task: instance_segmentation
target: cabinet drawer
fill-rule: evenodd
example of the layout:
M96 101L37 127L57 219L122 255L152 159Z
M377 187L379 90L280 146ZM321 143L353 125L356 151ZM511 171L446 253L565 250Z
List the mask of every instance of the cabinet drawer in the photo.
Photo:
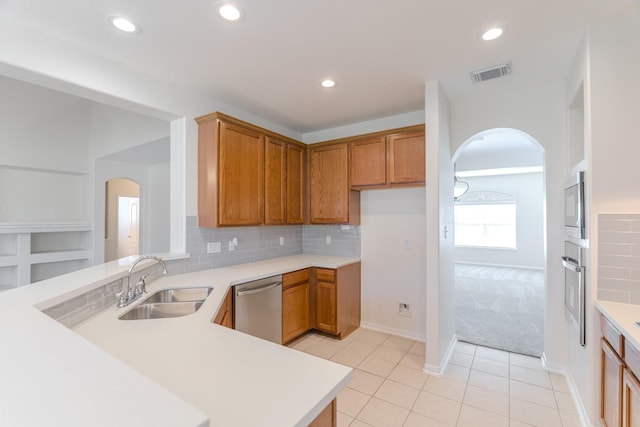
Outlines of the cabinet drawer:
M625 359L624 346L624 336L618 332L618 330L608 321L604 315L601 315L601 333L621 358Z
M283 289L286 289L296 284L305 282L309 281L309 269L300 270L284 274L282 278Z
M316 272L316 276L318 281L335 282L335 270L331 269L329 269L317 268Z

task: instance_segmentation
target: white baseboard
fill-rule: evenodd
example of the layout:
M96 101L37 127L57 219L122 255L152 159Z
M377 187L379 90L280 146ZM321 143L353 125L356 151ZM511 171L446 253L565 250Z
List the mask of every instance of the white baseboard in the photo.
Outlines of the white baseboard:
M409 331L395 328L370 322L360 321L360 326L364 328L380 332L382 332L402 337L418 341L425 342L426 340L426 334L422 334L417 332Z
M425 364L423 370L426 373L437 376L442 376L451 358L457 342L457 336L454 334L448 346L443 358L438 366L429 364L425 360Z
M542 364L548 371L563 375L565 376L572 398L577 410L580 421L582 427L595 427L590 423L588 413L580 397L577 386L572 376L568 372L565 366L553 363L548 360L545 353L543 351L542 360Z

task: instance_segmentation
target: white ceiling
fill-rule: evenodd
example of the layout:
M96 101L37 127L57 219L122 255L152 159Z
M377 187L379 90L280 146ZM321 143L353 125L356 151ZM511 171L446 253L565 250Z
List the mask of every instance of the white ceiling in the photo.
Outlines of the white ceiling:
M453 99L478 90L504 90L523 85L537 85L553 79L563 79L588 24L630 10L634 0L252 0L236 0L246 14L239 23L224 22L213 13L216 0L169 1L165 0L3 0L0 4L0 15L48 36L57 38L173 84L213 93L221 100L240 109L302 133L424 109L424 81L441 80L447 94ZM513 64L513 76L472 86L467 72L510 60ZM114 14L128 15L142 27L141 33L133 36L119 33L108 25L106 17ZM479 35L485 28L498 24L507 27L506 35L493 42L480 42ZM333 90L323 90L318 82L325 77L334 77L339 83Z

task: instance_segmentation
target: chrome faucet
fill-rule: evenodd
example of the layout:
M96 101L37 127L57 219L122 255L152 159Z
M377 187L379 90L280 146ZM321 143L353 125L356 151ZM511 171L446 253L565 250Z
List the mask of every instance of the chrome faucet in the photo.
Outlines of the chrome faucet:
M146 292L146 285L145 281L149 274L144 274L136 284L132 288L131 283L133 270L136 265L142 261L151 259L159 262L162 266L163 274L167 274L167 270L165 262L161 258L154 256L143 256L136 259L131 265L128 271L126 286L123 284L119 300L117 307L124 307L136 300L141 295Z

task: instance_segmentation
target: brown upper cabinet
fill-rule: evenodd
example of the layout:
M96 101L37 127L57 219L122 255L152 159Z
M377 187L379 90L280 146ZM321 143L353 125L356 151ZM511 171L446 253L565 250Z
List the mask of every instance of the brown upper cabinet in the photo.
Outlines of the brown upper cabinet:
M261 128L220 113L214 113L196 119L198 126L198 224L202 227L296 224L304 222L304 168L296 166L304 163L306 148L303 144ZM292 164L296 169L289 172L288 167Z
M424 126L415 126L410 128L375 134L350 141L350 184L352 188L361 189L395 186L406 186L421 185L425 183L425 135Z
M313 146L309 148L310 200L310 223L315 224L333 224L344 223L359 224L359 192L350 190L349 181L349 147L347 143L336 143L327 145Z

